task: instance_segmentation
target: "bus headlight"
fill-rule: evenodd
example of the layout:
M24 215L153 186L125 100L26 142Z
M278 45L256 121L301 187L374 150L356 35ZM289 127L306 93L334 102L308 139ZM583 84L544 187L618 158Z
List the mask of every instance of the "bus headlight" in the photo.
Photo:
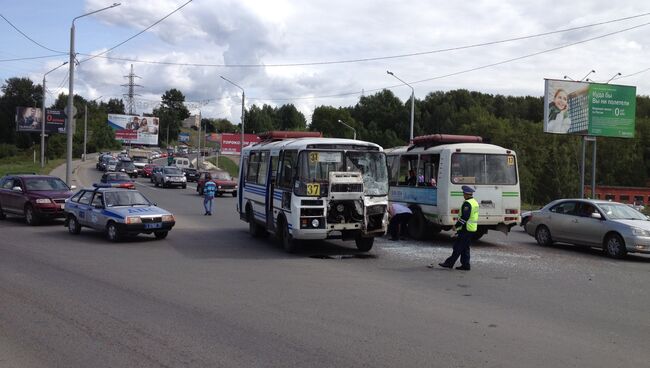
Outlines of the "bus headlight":
M321 222L317 219L313 219L311 222L311 225L315 228L319 227L320 223Z

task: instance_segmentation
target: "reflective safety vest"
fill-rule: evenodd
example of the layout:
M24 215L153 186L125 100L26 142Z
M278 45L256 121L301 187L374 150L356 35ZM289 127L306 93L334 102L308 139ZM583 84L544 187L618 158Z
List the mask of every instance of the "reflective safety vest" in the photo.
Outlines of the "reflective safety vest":
M468 232L477 232L479 213L479 205L477 201L473 198L471 198L465 201L471 205L471 210L469 219L466 223L466 228Z

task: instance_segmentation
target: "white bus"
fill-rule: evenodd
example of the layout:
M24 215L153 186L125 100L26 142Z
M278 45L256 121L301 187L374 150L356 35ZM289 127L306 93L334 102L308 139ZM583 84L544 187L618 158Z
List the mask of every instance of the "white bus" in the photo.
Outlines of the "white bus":
M518 223L520 212L520 192L516 153L509 149L494 145L481 143L482 137L434 134L415 138L411 146L399 147L386 150L389 170L389 200L407 205L414 213L408 225L409 235L417 240L436 234L442 230L451 230L458 219L463 200L462 185L467 185L475 189L474 197L479 204L478 231L474 237L476 241L490 230L497 230L507 232Z
M379 145L358 140L323 138L317 132L269 132L261 136L262 142L244 148L240 163L238 203L237 208L241 219L248 222L250 234L256 237L266 233L273 233L282 243L286 251L295 252L298 240L319 239L332 239L355 240L357 248L362 251L368 251L373 247L374 237L384 235L387 226L388 178L385 153Z

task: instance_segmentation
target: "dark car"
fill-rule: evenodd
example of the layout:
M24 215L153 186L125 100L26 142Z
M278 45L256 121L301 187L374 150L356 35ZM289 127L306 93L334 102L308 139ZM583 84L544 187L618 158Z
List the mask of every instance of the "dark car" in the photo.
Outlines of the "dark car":
M162 171L163 166L155 166L151 169L150 182L153 183L154 183L155 175L160 172Z
M58 177L46 175L22 175L8 175L0 179L0 219L4 219L7 214L11 214L25 217L27 223L31 225L38 225L43 219L58 218L62 218L66 216L63 210L64 203L66 199L72 196L72 191L75 187L70 188Z
M203 195L203 187L206 180L207 174L210 174L217 187L215 195L220 196L226 193L230 193L233 197L237 197L237 183L227 172L223 171L212 171L210 172L201 172L200 176L197 182L197 192L199 195Z
M135 189L135 185L134 181L126 173L120 172L113 172L109 173L104 173L100 181L100 182L106 184L112 184L113 187L132 189Z
M186 168L182 169L186 177L188 183L189 182L197 182L200 176L198 170L197 170L193 168Z
M96 168L100 171L107 171L107 166L109 162L109 161L113 159L113 156L110 154L103 154L99 156L98 161L96 165Z
M117 172L123 172L127 174L131 177L133 178L137 178L138 177L138 173L137 169L134 164L133 161L129 160L120 160L117 164L115 170Z

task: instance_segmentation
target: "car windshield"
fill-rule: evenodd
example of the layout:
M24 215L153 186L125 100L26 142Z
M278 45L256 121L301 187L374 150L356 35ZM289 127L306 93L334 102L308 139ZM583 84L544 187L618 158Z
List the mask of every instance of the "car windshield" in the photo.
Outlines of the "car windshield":
M169 175L183 175L180 169L176 168L164 168L163 170L164 174Z
M127 170L132 170L134 169L134 165L132 161L122 161L121 163L121 167Z
M104 200L107 207L125 206L148 205L152 204L139 192L131 190L123 190L125 191L120 191L104 192Z
M451 159L451 181L455 184L511 185L517 184L517 172L515 159L514 155L498 154L453 153Z
M304 151L300 153L299 166L299 181L303 183L329 183L329 172L359 172L362 174L364 183L364 190L367 195L386 195L388 191L388 180L385 155L383 152L351 151L344 152L340 151Z
M609 219L626 219L643 220L647 220L646 216L634 209L626 205L618 203L602 203L597 204Z
M214 179L221 180L232 180L232 178L228 173L224 172L217 172L212 174L212 178Z
M26 190L31 191L66 191L70 190L68 186L61 179L57 178L34 178L30 179L26 179L25 182Z
M119 162L117 160L111 159L113 160L109 160L109 165L115 165Z

